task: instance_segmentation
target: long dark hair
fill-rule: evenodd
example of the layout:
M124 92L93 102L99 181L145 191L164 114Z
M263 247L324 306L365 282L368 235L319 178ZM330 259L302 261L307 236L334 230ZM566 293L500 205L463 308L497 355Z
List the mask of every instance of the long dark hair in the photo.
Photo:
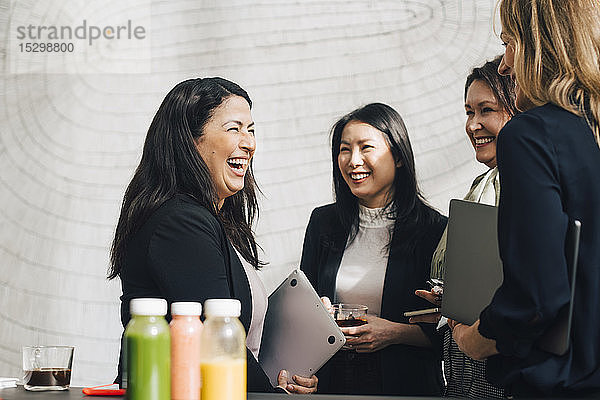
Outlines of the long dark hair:
M389 146L395 161L401 163L396 169L392 191L385 212L395 218L394 234L396 238L395 242L405 250L412 251L424 232L421 228L434 222L442 217L426 203L419 189L416 176L413 152L406 127L400 115L390 106L380 103L371 103L355 110L346 115L336 122L331 131L331 144L333 171L333 182L336 208L343 226L349 233L348 245L354 240L358 231L359 215L359 205L358 198L353 194L342 176L338 163L342 133L346 125L353 120L368 124L381 132Z
M469 88L474 81L479 80L487 84L492 91L496 99L506 112L512 117L518 113L516 106L515 84L511 76L503 76L498 73L498 68L502 59L502 55L495 57L492 61L487 61L483 66L474 68L468 76L466 80L464 91L464 99L466 100L467 93Z
M221 221L228 238L245 259L257 269L261 264L252 228L253 219L258 215L257 190L251 163L246 173L244 189L225 199L221 209L217 208L217 193L208 168L197 149L195 140L202 136L204 127L216 108L231 96L239 96L245 99L251 107L252 103L246 91L236 84L221 77L190 79L177 84L166 96L153 119L146 136L141 160L125 193L120 215L111 249L111 263L108 280L119 276L124 266L126 250L129 241L154 211L176 194L187 194L207 209Z

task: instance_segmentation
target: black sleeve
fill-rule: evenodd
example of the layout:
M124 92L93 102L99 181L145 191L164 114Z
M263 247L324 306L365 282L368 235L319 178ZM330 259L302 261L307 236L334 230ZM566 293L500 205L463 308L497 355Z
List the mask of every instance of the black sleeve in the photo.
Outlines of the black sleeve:
M147 264L153 279L169 303L183 300L203 302L210 298L231 298L226 269L226 262L221 243L224 238L217 221L207 211L200 209L184 208L165 216L157 226L151 238L149 243Z
M248 348L247 350L247 388L248 392L272 392L277 391L272 386L269 379L262 369L258 362Z
M305 233L302 253L300 265L300 269L304 272L316 291L318 291L318 230L317 232L318 225L316 213L316 208L312 213Z
M226 261L222 244L224 237L219 224L206 210L184 209L166 216L157 227L150 241L148 252L148 264L150 273L169 303L182 300L203 302L211 298L231 298L226 269ZM268 379L251 352L247 350L248 391L273 391Z
M439 216L439 220L431 226L430 230L424 239L424 251L421 258L423 261L422 269L423 268L421 281L423 285L422 288L426 287L426 282L430 276L430 267L433 254L446 227L447 223L447 218L443 216ZM443 345L443 331L438 333L437 324L427 323L417 323L428 338L432 344L432 347L441 353ZM431 303L414 295L421 303L421 306L414 308L417 309L431 307Z
M543 129L542 121L537 117L527 114L522 114L509 122L498 137L497 158L502 187L500 197L498 223L498 235L500 256L503 262L504 282L495 294L490 305L481 312L479 330L482 335L496 340L497 348L501 354L525 357L530 351L532 345L549 325L563 305L567 304L570 299L566 263L564 255L564 244L568 218L563 210L559 180L559 171L554 147Z

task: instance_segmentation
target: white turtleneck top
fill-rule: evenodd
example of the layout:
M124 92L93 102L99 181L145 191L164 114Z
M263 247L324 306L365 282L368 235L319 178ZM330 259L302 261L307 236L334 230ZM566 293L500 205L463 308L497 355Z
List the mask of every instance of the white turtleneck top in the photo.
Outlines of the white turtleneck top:
M369 208L359 205L359 226L357 234L353 242L345 249L337 275L336 286L336 298L334 302L362 304L368 306L368 314L379 316L381 312L381 303L385 276L387 267L389 252L387 245L390 241L393 230L394 220L385 215L382 208Z

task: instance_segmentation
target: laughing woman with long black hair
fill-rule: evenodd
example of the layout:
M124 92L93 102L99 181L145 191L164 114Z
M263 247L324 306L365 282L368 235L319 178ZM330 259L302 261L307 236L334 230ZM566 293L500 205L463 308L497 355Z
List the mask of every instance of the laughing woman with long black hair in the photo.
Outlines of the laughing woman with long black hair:
M233 82L220 78L199 78L182 81L169 92L159 108L148 130L141 160L126 191L112 247L110 279L119 277L122 283L121 318L124 328L130 319L129 303L132 298L157 297L166 299L169 304L176 301L204 301L211 298L237 298L242 304L240 320L247 332L247 382L249 391L274 391L267 377L257 362L267 301L267 294L256 271L261 265L251 224L258 211L252 161L256 148L250 98L245 90ZM292 392L307 393L316 391L317 378L292 377L295 383L289 385L285 376L280 373L280 387Z

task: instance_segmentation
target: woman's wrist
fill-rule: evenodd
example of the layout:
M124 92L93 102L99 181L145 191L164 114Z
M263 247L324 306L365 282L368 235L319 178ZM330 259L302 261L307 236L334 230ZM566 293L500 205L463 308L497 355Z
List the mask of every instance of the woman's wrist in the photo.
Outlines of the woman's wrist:
M410 325L397 322L392 322L393 326L393 331L392 329L393 334L391 344L405 344L407 339L406 337L407 329Z
M398 323L393 323L397 325L396 332L394 336L394 344L404 344L422 347L429 347L432 345L431 341L423 331L419 325L412 324Z

